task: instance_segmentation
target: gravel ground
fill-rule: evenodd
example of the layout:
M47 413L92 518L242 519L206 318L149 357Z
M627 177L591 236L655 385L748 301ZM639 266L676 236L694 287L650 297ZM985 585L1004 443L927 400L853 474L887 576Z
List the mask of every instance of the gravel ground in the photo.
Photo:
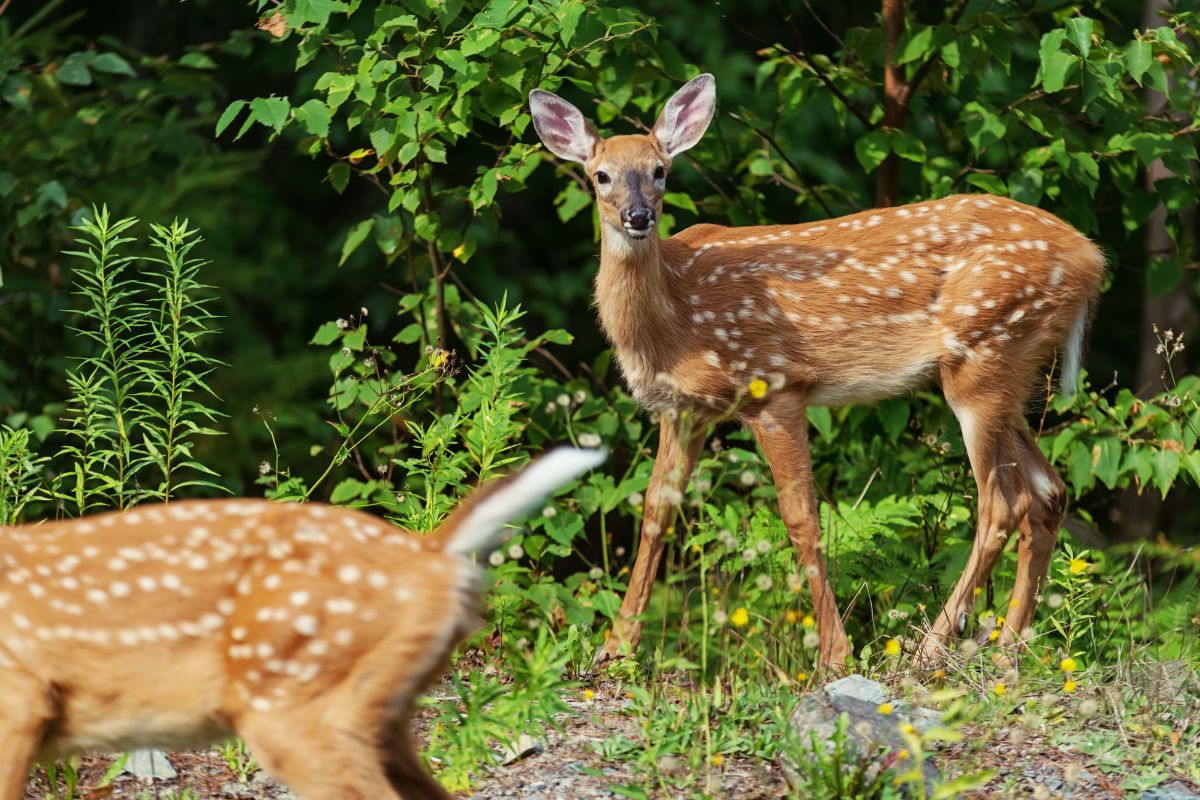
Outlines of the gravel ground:
M567 700L576 713L563 719L563 731L552 731L538 751L509 765L489 769L472 792L458 795L473 800L585 800L626 797L617 787L639 781L632 763L602 760L597 744L620 733L635 740L640 736L636 718L625 711L626 700L616 686L597 686L595 700L585 703L579 696ZM1102 771L1094 759L1074 749L1053 744L1039 735L1015 727L1002 731L966 728L963 742L942 747L932 758L945 777L992 768L998 773L984 788L962 795L971 798L1047 797L1068 800L1105 800L1133 796L1119 788L1126 775L1137 771L1138 764L1109 765ZM109 787L96 789L112 758L86 758L83 763L80 799L116 798L167 800L189 788L201 800L237 798L248 800L296 800L296 796L260 772L247 783L238 782L215 749L168 754L178 778L146 785L126 775ZM712 796L732 800L762 800L789 797L782 772L774 762L730 758L713 775L707 792ZM704 776L689 777L683 763L660 762L659 768L688 790L662 789L648 796L665 800L681 800L697 789ZM1142 795L1166 800L1188 800L1200 796L1200 788L1173 775L1158 787L1158 795ZM24 800L45 800L47 787L41 776L29 782Z

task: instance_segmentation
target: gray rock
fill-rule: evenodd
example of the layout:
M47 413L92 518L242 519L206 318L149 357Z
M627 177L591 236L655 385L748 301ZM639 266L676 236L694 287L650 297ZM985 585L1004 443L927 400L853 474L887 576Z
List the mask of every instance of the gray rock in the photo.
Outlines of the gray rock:
M1144 792L1139 796L1139 800L1200 800L1200 796L1180 781L1173 782L1154 787Z
M163 752L159 750L149 749L129 752L124 768L125 773L132 775L140 781L149 782L156 780L170 780L177 777L177 773Z
M527 757L541 753L544 745L528 734L521 734L516 741L505 746L501 754L501 764L509 765Z
M823 690L830 698L847 697L878 705L886 701L886 692L882 684L859 675L852 675L826 684Z
M823 689L801 698L788 723L806 748L813 736L830 750L842 713L848 717L845 748L848 758L858 761L868 758L878 758L881 764L907 745L898 729L906 722L927 731L941 719L937 712L927 709L910 710L904 703L895 703L892 714L881 714L877 707L887 699L883 686L860 676L851 676L826 685ZM788 781L796 791L804 791L800 775L786 753L781 758L781 765ZM931 788L941 774L927 761L923 766L927 785Z

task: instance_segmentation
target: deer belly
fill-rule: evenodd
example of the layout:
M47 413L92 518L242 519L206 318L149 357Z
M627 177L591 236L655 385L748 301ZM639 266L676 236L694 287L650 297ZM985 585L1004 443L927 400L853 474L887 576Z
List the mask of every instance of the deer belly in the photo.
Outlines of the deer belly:
M116 752L143 747L193 747L232 736L232 728L221 712L226 688L221 642L216 639L169 650L151 647L119 651L77 644L73 655L49 655L45 663L55 664L54 684L60 715L50 723L40 756L47 759L78 752Z

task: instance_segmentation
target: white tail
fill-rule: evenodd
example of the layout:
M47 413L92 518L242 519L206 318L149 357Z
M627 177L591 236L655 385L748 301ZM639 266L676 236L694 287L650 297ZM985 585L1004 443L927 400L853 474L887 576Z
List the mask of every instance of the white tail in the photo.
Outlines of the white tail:
M479 570L464 554L490 545L503 524L604 458L600 451L559 449L534 462L524 471L481 488L435 533L422 537L395 528L366 513L321 505L276 504L260 500L191 501L139 507L128 512L0 530L0 800L20 800L30 761L85 751L117 751L148 746L188 746L240 734L264 768L308 800L448 800L449 796L423 768L406 726L418 693L441 673L450 651L473 624Z
M1077 391L1082 363L1084 342L1088 317L1088 311L1084 310L1076 317L1069 330L1064 348L1063 363L1060 382L1060 389L1063 395L1068 398L1073 397Z
M635 644L663 545L660 537L675 509L663 498L678 498L703 443L706 424L733 409L753 430L773 470L784 521L810 581L824 665L843 660L850 650L825 572L805 427L805 406L876 402L939 381L960 424L979 491L978 543L961 580L929 635L933 646L960 629L977 587L987 578L1010 533L1027 517L1033 534L1021 538L1017 584L1002 642L1011 642L1032 616L1035 592L1045 576L1062 511L1063 486L1032 440L1023 418L1028 393L1055 348L1066 342L1064 389L1076 384L1088 309L1097 295L1105 264L1097 248L1072 227L1045 211L1009 199L984 195L961 195L807 224L733 228L701 223L662 240L656 231L672 159L698 142L716 107L715 81L705 74L684 85L668 102L650 134L600 137L575 107L546 91L530 96L535 127L552 153L582 164L595 189L601 232L601 256L595 291L600 318L634 397L660 411L692 410L688 430L673 422L662 426L658 457L646 499L641 543L618 626L601 657Z

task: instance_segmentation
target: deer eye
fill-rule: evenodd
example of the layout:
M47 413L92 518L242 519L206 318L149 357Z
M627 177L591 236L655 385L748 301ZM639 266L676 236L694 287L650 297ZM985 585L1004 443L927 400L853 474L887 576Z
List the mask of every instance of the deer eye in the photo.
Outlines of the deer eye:
M654 168L653 175L653 180L661 180L665 178L665 170L663 166L660 165Z
M603 184L607 184L610 182L610 178L608 174L602 171L598 171L595 175L596 183Z

